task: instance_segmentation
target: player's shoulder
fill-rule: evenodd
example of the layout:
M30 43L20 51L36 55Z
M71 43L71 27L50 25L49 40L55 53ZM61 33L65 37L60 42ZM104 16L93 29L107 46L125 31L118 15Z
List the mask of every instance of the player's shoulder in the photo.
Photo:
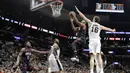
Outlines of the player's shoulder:
M21 51L25 51L26 49L27 48L22 48Z
M53 46L58 46L57 42L56 44L55 42Z

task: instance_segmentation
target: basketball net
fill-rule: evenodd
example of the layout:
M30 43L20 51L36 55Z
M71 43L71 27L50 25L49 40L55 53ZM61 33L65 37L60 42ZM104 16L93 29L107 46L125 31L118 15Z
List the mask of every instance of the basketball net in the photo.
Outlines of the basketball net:
M62 1L58 1L50 5L52 10L52 16L57 17L59 17L61 15L61 11L63 6L63 2Z

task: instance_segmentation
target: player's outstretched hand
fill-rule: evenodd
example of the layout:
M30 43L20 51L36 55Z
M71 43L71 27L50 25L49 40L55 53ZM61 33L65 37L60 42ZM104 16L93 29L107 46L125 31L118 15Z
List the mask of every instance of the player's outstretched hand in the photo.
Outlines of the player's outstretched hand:
M113 29L113 32L116 32L116 29Z
M77 6L75 6L77 12L79 12L79 8L78 10Z

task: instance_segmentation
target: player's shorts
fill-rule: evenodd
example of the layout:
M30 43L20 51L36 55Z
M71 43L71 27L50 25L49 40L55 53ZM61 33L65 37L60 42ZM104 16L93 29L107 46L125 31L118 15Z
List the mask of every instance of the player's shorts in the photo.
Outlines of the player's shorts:
M64 70L63 69L63 67L59 59L57 61L53 54L51 54L48 59L49 65L48 71L51 72L55 72Z
M85 44L86 44L86 40L85 37L79 37L72 43L77 43L78 45L77 44L78 48L84 48Z
M21 63L20 66L21 71L31 71L35 69L32 67L32 66L27 63Z
M100 40L97 40L93 39L95 40L89 40L89 53L94 53L92 54L96 53L100 53L101 51L101 45Z

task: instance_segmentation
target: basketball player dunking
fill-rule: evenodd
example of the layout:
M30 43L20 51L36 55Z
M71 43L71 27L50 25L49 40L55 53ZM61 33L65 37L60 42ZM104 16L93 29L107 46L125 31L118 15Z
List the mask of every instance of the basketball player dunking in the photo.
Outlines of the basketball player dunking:
M39 70L39 69L31 66L30 63L30 59L33 51L34 52L44 54L49 52L47 51L40 51L33 49L30 42L28 40L25 44L25 47L21 49L21 50L17 58L17 60L16 64L12 67L15 68L18 66L20 66L20 68L22 72L23 73L27 73L29 71L35 70Z
M114 29L108 28L99 24L100 20L99 16L94 16L93 21L89 20L86 16L85 18L85 15L80 11L79 10L76 6L76 9L80 16L82 18L88 23L88 27L89 41L89 45L90 59L90 73L93 73L94 65L94 59L96 55L97 57L97 58L99 69L97 73L105 73L103 72L103 68L102 65L103 67L102 63L104 62L102 62L101 53L100 54L101 50L101 46L100 37L100 32L101 30L105 30L113 32L117 31Z
M55 38L54 43L51 47L51 49L50 54L48 59L49 65L48 71L50 71L47 73L62 73L63 69L63 67L59 59L60 55L59 41L60 40L56 39Z
M74 57L70 59L73 61L75 61L79 62L79 60L77 54L77 49L83 49L86 43L86 23L83 19L80 23L76 17L76 13L73 11L72 10L69 14L71 25L73 30L76 34L76 38L77 36L76 40L72 43L72 48L74 51ZM73 21L75 21L77 23L78 27L75 27Z

